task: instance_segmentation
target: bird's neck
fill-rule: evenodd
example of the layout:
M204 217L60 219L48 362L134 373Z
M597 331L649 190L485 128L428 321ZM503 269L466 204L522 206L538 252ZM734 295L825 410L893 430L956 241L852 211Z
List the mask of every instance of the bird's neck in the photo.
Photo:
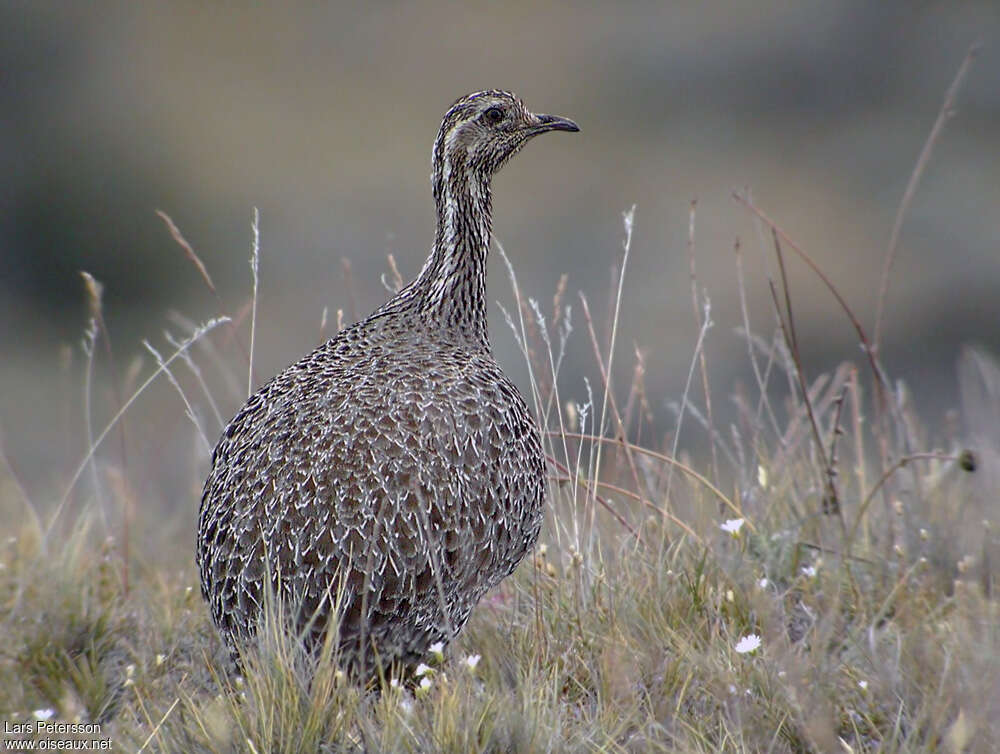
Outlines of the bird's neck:
M415 284L418 311L428 327L442 333L488 349L486 302L486 264L492 229L490 179L445 161L435 171L432 179L437 215L437 227L433 249Z

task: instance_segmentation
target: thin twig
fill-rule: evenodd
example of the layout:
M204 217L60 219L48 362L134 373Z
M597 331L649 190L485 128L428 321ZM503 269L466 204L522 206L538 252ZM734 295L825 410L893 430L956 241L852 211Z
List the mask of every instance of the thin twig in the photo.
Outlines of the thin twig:
M874 377L880 400L886 400L885 391L889 389L889 383L872 347L871 342L860 322L842 295L829 278L809 255L779 226L765 214L746 196L735 190L732 195L736 201L744 206L768 226L772 233L791 249L805 262L832 294L849 319L857 334L867 356Z
M839 513L839 504L834 483L834 472L825 453L810 395L802 365L796 337L790 295L780 243L776 231L773 237L785 299L787 324L784 317L779 317L779 322L793 361L798 382L817 453L821 459L825 480L825 494L822 505L824 510L829 508ZM780 315L780 306L777 299L777 292L772 281L769 286L774 300L774 304Z
M934 147L946 124L954 114L955 101L962 84L982 44L975 42L968 50L952 82L948 88L940 110L913 170L896 214L882 269L876 307L876 313L873 331L872 346L876 353L879 347L886 295L888 290L890 272L896 255L901 228L905 217L933 151Z
M912 461L933 459L959 461L961 456L952 454L929 452L911 454L900 458L887 469L883 473L858 507L856 517L846 541L846 545L849 553L860 525L868 508L881 488L896 472L905 467Z
M828 472L831 475L830 480L831 487L833 485L837 467L837 440L843 433L840 423L845 399L847 392L847 385L844 383L838 396L834 402L834 414L830 436L829 450L826 454L829 463ZM824 506L824 513L829 514L836 513L836 510L829 510ZM839 503L835 498L830 502L839 507ZM824 499L824 503L828 502Z

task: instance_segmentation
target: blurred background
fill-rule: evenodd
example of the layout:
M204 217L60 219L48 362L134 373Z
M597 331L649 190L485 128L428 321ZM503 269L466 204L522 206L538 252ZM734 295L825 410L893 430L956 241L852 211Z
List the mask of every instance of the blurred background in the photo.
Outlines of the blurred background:
M490 86L515 90L532 109L575 118L583 132L540 138L500 174L495 185L495 228L525 291L548 311L560 276L567 273L575 326L563 379L564 397L584 400L583 374L600 384L576 292L585 291L598 324L606 320L612 268L621 260L622 212L636 204L634 235L624 288L615 382L627 390L637 346L645 351L648 397L659 428L669 432L699 334L690 305L688 206L697 199L695 234L698 284L711 299L713 323L705 348L719 424L724 424L732 387L749 375L733 247L741 239L751 324L769 338L775 325L764 269L774 261L766 234L731 194L741 188L819 263L871 331L881 267L897 207L948 87L971 43L983 43L905 220L886 305L882 355L891 375L907 381L932 432L958 402L955 360L966 342L1000 352L1000 9L997 2L753 2L342 3L266 4L0 2L0 428L6 460L31 496L57 495L85 449L83 336L89 316L81 269L102 282L110 349L101 337L92 382L94 431L102 429L132 384L154 368L142 338L168 353L162 330L181 333L172 311L195 321L239 312L248 299L251 208L260 209L261 252L255 372L263 380L331 334L338 308L350 322L383 302L387 252L407 279L418 273L433 237L428 158L440 117L458 95ZM195 473L181 474L173 461L134 474L138 495L155 488L190 509L209 450L194 439L177 392L162 379L137 404L101 453L186 459ZM854 332L830 295L797 259L789 257L789 276L807 373L812 377L861 356ZM523 385L527 374L499 308L490 301L491 328L499 359ZM154 211L169 213L208 268L221 297L213 297ZM499 254L491 257L490 297L512 307L511 288ZM225 419L240 405L240 391L216 395ZM212 443L219 427L207 418Z

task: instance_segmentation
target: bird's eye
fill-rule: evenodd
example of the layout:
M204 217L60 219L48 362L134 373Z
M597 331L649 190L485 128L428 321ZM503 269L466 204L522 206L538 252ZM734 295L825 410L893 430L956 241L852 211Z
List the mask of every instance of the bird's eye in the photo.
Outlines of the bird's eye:
M484 113L484 117L487 123L494 125L500 124L504 117L504 112L502 108L498 106L494 106L487 109Z

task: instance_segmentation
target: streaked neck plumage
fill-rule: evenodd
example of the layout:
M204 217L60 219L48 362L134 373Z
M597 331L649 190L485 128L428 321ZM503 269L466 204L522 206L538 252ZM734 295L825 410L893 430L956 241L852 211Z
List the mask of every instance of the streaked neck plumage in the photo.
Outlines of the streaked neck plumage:
M429 329L438 331L488 350L486 302L486 263L492 231L491 178L488 173L467 164L465 150L450 150L451 145L439 139L434 148L432 181L437 220L436 234L432 251L413 287L417 312Z

